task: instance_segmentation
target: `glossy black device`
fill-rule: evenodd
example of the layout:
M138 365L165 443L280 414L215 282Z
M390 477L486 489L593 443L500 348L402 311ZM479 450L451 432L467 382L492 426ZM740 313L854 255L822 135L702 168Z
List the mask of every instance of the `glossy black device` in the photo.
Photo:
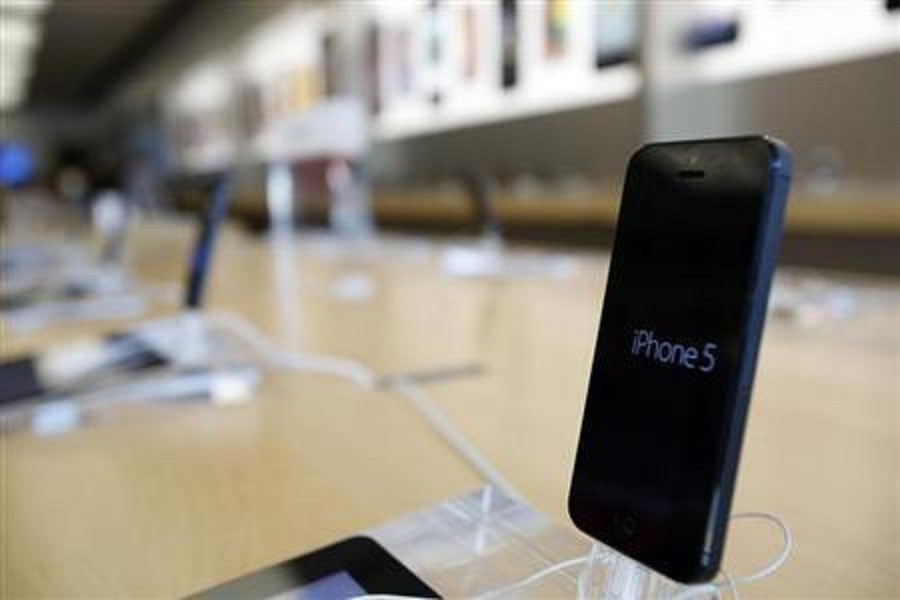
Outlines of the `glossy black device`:
M64 393L66 388L54 390L54 386L41 379L38 363L40 359L36 354L15 357L0 363L0 415L5 406L20 403L51 392ZM126 372L138 372L167 365L169 360L139 338L125 333L113 333L97 344L109 346L111 357L107 367L111 370ZM116 345L120 350L126 343L129 350L122 356L116 356Z
M345 540L190 596L194 600L217 600L247 598L291 597L300 600L338 600L371 594L384 594L422 598L437 598L438 594L373 539L361 535Z
M711 580L719 569L754 371L772 275L780 243L783 212L790 178L790 157L784 145L763 136L705 141L652 144L639 149L628 166L569 498L569 513L577 528L620 552L677 581L691 583Z
M200 308L202 302L214 251L216 236L220 225L225 218L232 196L232 184L230 175L225 174L214 183L208 207L201 215L201 221L197 240L194 247L189 268L184 303L186 308L191 309Z

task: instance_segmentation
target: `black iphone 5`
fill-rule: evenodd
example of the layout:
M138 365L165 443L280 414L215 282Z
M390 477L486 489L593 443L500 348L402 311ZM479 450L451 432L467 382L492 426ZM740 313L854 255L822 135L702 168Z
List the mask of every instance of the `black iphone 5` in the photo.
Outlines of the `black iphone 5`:
M790 156L784 144L763 136L646 145L633 156L628 167L569 498L569 514L577 527L594 538L678 582L693 583L711 580L719 571L753 377L772 276L780 243L783 215L790 177Z

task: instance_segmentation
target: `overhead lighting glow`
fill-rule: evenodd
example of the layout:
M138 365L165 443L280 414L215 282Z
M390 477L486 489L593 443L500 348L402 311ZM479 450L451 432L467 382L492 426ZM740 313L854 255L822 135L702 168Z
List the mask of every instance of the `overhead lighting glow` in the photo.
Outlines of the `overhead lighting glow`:
M225 64L217 61L211 61L194 67L185 74L177 85L171 96L172 105L183 110L200 110L211 107L220 106L223 102L227 102L232 86L232 74Z
M0 0L0 12L4 13L19 14L25 16L37 16L43 14L49 7L51 3L50 0Z
M0 45L0 66L5 70L9 69L20 70L31 65L34 54L34 49L26 46L6 46ZM4 76L4 73L0 72L0 77Z
M26 68L19 70L8 69L4 68L1 76L0 74L0 85L21 85L30 77L30 69Z
M17 107L21 102L23 100L24 90L21 86L11 86L0 82L0 110L9 110Z
M39 24L34 20L22 17L6 15L4 10L4 14L0 14L0 46L4 47L21 46L31 47L36 45L40 36L41 28Z
M32 72L34 53L42 35L42 16L50 6L50 0L0 0L0 112L10 111L18 107L25 98L27 84Z

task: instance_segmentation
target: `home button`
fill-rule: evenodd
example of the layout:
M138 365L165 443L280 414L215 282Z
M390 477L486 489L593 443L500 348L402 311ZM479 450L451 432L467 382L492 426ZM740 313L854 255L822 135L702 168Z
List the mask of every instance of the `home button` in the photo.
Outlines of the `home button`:
M637 533L637 520L633 515L626 513L617 516L616 523L619 534L624 538L631 538Z

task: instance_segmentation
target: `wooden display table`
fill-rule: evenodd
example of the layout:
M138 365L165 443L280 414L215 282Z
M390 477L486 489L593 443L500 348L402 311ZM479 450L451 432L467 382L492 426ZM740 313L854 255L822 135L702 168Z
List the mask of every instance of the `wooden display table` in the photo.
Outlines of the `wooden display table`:
M195 591L475 487L479 480L425 425L408 403L392 394L362 390L346 382L302 374L267 372L255 401L226 409L196 404L123 408L77 432L46 439L23 434L0 436L0 597L100 596L176 596ZM438 269L439 247L427 246L418 254L399 249L369 260L331 254L311 240L297 245L295 255L276 260L268 243L228 230L214 262L209 306L241 314L284 347L349 356L382 373L478 362L484 365L485 375L427 387L449 416L538 508L565 525L565 501L605 279L606 255L576 253L577 274L563 279L459 280ZM898 505L898 366L900 362L900 306L897 281L840 279L857 300L850 317L809 326L773 318L765 336L734 508L783 513L797 536L797 551L782 573L742 591L745 597L897 597L900 577ZM192 229L181 223L139 226L131 252L138 278L180 281ZM726 564L734 574L753 570L776 551L777 534L753 523L732 527ZM63 327L23 339L4 332L2 355L123 326L109 323ZM328 283L348 274L370 276L374 291L368 300L344 303L322 293ZM285 286L284 272L294 273L294 286Z

